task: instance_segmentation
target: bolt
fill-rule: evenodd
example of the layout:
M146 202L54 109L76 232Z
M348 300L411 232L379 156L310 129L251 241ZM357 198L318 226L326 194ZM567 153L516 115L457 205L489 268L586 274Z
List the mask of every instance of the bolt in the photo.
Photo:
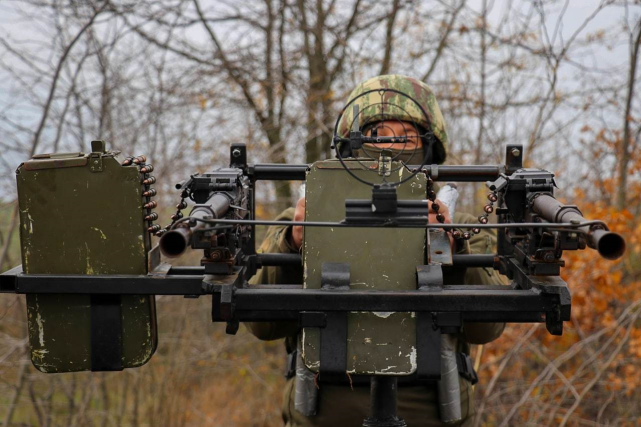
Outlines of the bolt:
M550 251L545 251L543 259L547 262L551 262L555 260L555 257L554 252Z
M521 153L519 149L517 148L512 148L511 153L514 157L519 157Z
M232 152L232 156L235 157L240 157L241 153L241 150L237 148L235 148Z

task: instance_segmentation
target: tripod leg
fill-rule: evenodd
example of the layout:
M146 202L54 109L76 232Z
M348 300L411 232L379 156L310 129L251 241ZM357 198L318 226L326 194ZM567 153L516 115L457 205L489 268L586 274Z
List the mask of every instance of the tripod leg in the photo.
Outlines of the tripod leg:
M405 427L406 423L397 416L397 378L390 376L372 376L370 380L371 382L370 396L371 408L371 416L364 420L363 427Z

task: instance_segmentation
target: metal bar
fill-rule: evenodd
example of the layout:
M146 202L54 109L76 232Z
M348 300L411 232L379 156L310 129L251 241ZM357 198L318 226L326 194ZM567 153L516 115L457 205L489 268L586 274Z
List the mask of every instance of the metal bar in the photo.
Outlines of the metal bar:
M493 267L496 254L463 254L459 255L453 254L453 265L463 267ZM273 254L258 254L259 263L265 266L273 266L300 265L302 262L300 254ZM170 274L181 274L174 272L175 267L172 267ZM194 267L198 269L202 267ZM183 268L190 268L188 267L180 267Z
M1 274L0 275L0 293L15 293L17 280L17 275L22 273L22 265L19 265Z
M167 274L170 275L205 275L205 268L202 266L172 266Z
M352 222L348 223L344 222L300 221L249 220L229 219L210 219L201 221L212 224L233 224L279 226L293 226L314 227L337 228L407 228L440 229L449 230L458 228L467 229L477 228L480 229L522 229L524 228L553 230L564 228L576 229L581 226L597 224L602 224L602 221L591 221L585 222L579 225L568 223L551 224L549 223L510 223L490 224L448 223L418 223L414 221L407 223L402 222L404 218L390 218L389 222L362 222L364 223ZM186 217L180 221L185 221L192 218ZM408 218L412 221L416 218Z
M277 254L268 253L264 254L256 254L260 266L281 266L302 265L302 260L300 254ZM205 275L205 269L201 266L172 266L168 273L170 275Z
M406 422L397 416L397 400L398 378L389 376L372 376L370 379L370 406L371 416L365 419L363 423L363 427L407 427Z
M309 167L307 164L255 164L253 165L249 165L250 175L253 175L254 180L305 180L307 171Z
M524 323L541 323L545 322L545 311L541 311L523 312L519 307L519 311L505 312L465 312L461 313L462 320L466 322L486 323L491 322ZM235 318L241 322L280 321L288 321L297 322L301 319L301 315L300 311L252 311L236 310L234 314ZM438 326L445 326L436 321L434 323ZM301 326L309 326L304 324Z
M470 285L468 290L453 290L445 289L441 292L405 291L345 291L282 289L274 290L252 289L237 289L235 293L234 306L235 312L256 310L271 311L361 311L406 312L431 311L436 312L543 312L555 310L558 300L557 295L543 295L531 290L480 290Z
M438 165L426 165L421 169L435 181L471 182L483 182L496 180L503 171L504 173L505 167L501 165ZM411 170L417 169L419 165L411 166L407 166Z
M494 265L494 259L499 255L491 254L481 254L459 255L454 254L452 257L452 263L454 266L467 267L488 267L492 268Z
M425 165L422 170L435 181L476 182L481 182L497 179L501 173L505 171L505 166L501 165L477 166L479 165ZM249 166L250 174L257 180L305 180L306 172L310 166L306 164L255 164ZM411 170L419 168L419 165L408 165L407 167Z
M492 286L487 287L474 285L447 287L441 292L403 291L336 291L301 289L299 285L271 285L258 288L235 289L234 306L239 320L257 320L250 312L255 311L257 317L292 320L291 312L312 311L399 311L412 312L423 311L446 312L462 312L466 321L541 321L541 313L554 310L558 302L558 295L540 294L533 290L517 290ZM210 288L204 289L202 285L202 276L88 276L14 275L17 284L16 293L107 294L200 295L211 293ZM216 284L235 281L236 276L216 276ZM490 312L507 314L498 318Z
M257 254L259 264L263 266L281 266L302 265L302 260L300 254L278 254L264 253L262 254Z
M206 293L202 286L203 276L119 276L57 275L27 275L21 274L16 277L16 287L15 292L20 294L35 293L90 294L118 294L151 295L201 295ZM237 276L229 276L232 281Z
M121 295L92 295L90 298L90 329L91 333L90 342L91 344L90 349L91 371L120 371L123 369L122 360L123 356L122 337Z
M498 255L494 254L470 254L456 255L453 255L453 265L463 267L487 267L492 268L494 264L494 258ZM259 264L263 266L278 266L301 265L302 262L300 254L278 254L266 253L264 254L257 254ZM189 275L204 274L204 267L198 266L182 266L176 267L172 266L168 274L173 275Z

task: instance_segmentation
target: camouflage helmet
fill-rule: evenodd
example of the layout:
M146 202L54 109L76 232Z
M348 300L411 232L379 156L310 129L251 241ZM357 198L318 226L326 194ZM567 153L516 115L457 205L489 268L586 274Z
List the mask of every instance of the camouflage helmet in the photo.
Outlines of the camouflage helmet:
M342 137L348 137L353 121L353 105L359 105L359 128L385 120L397 120L417 124L429 133L434 135L434 149L433 158L436 163L443 163L446 159L448 139L444 120L436 99L430 86L416 79L401 75L381 75L369 79L357 85L348 98L348 102L358 98L354 103L350 104L340 119L337 130L338 135ZM392 89L409 96L418 102L425 111L427 118L414 102L408 97L392 91L378 92L373 92L363 95L366 92L380 89Z

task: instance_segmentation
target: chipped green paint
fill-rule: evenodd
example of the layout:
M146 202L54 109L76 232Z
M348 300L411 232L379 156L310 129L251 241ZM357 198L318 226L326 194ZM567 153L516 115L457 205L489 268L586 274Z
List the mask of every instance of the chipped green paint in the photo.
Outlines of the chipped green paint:
M27 162L18 169L17 179L21 226L20 230L23 270L28 274L147 274L147 253L150 243L143 217L140 180L137 166L121 167L121 158L107 153L103 158L103 173L92 173L86 164L78 165L79 156L67 163L65 157L57 157L55 164L49 159L39 159ZM89 295L29 294L27 298L28 328L32 362L42 372L65 372L89 370L91 357L90 338L90 299ZM123 338L122 357L124 367L142 366L154 353L157 343L155 299L141 295L126 295L121 297L122 333Z
M107 240L107 238L103 231L95 227L91 227L91 228L99 233L100 233L100 235L103 240Z

